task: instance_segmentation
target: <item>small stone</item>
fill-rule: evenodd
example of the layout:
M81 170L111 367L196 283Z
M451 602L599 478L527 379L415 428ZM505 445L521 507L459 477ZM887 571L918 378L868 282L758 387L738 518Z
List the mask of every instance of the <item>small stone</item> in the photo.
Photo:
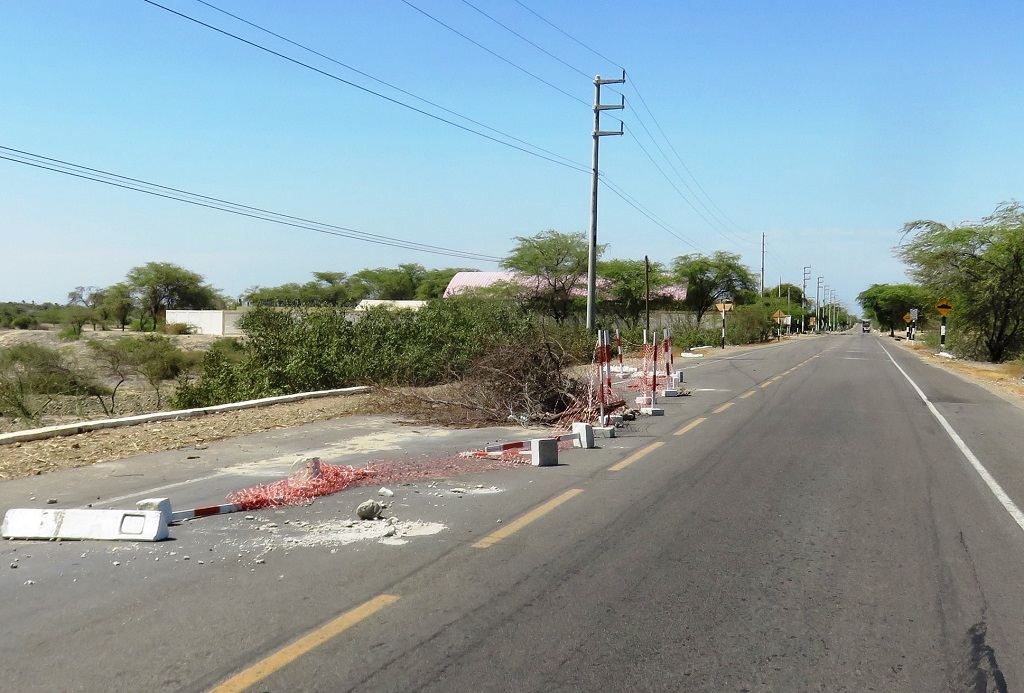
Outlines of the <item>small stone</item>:
M451 493L458 494L463 494L467 492L465 488L458 487L456 488L451 489Z
M183 555L183 560L190 560L190 556L186 555L184 557Z
M383 506L377 500L367 500L359 505L356 510L357 516L363 520L373 520L379 518L383 511Z
M54 498L51 498L46 501L47 504L54 504L58 503L58 500Z
M258 564L265 564L265 559L257 559L255 562Z
M255 518L255 516L251 515L246 515L244 518L244 519L249 520L254 520Z
M396 530L393 526L389 526L391 527L388 527L383 536L386 537L391 537L395 535L396 534Z
M122 564L118 561L113 561L112 565L114 566L118 566Z
M12 562L10 565L11 568L14 569L18 568L18 564L15 560L15 562Z
M199 560L198 563L199 565L203 565L204 563L204 561L203 560Z
M34 580L28 580L23 583L23 584L27 586L35 585L36 584Z
M498 523L502 523L502 519L498 519L497 522Z
M385 487L381 487L378 492L378 494L387 497L394 497L394 492L389 489Z

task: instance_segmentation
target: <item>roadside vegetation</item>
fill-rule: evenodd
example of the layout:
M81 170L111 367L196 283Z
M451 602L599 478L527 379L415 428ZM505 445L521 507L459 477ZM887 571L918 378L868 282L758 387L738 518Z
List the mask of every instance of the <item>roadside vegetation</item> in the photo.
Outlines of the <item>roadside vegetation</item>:
M414 263L353 273L314 271L312 281L272 287L253 286L236 299L227 298L200 275L170 263L151 262L128 271L123 281L108 287L80 286L69 291L67 304L0 304L0 329L53 329L68 346L19 345L0 349L0 416L30 424L57 410L68 413L68 398L80 402L72 411L101 410L107 417L125 412L127 393L148 392L152 407L188 408L304 391L371 385L395 391L401 388L443 388L400 396L422 410L452 420L545 420L572 405L582 391L572 374L593 359L593 337L584 329L588 242L583 234L550 230L519 238L502 266L520 279L445 299L440 298L459 267L430 270ZM618 331L627 348L639 349L647 325L660 332L671 324L676 349L719 344L721 324L715 304L726 299L735 305L728 319L727 341L738 345L773 339L779 327L771 315L782 310L799 326L813 311L798 285L786 284L758 293L754 275L735 255L719 252L711 256L685 255L666 262L622 259L598 261L598 327ZM168 309L226 309L243 308L242 337L223 337L201 353L182 351L169 335L188 334L189 326L165 323ZM352 309L363 298L426 301L417 311L378 307L356 313ZM118 339L96 337L119 332Z
M894 250L894 254L908 265L912 284L875 284L857 297L866 315L892 334L906 327L905 318L913 308L919 309L918 329L938 327L941 317L934 306L940 301L949 301L954 308L948 315L946 350L968 359L1001 363L1024 358L1024 208L1017 202L1002 203L991 215L980 220L950 226L931 220L918 220L903 225L903 240ZM927 338L937 347L940 339L932 328Z

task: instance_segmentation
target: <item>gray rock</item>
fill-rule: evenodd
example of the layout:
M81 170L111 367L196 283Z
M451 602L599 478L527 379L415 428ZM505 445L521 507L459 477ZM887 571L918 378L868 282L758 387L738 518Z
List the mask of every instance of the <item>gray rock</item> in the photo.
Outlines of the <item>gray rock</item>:
M358 517L363 520L372 520L380 518L383 511L383 507L382 504L375 500L367 500L359 505L356 510Z

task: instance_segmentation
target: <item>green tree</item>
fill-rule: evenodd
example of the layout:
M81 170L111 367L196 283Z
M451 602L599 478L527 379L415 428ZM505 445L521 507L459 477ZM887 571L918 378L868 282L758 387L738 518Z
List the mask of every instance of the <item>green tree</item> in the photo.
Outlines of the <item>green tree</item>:
M223 299L215 289L207 284L202 276L171 263L151 262L145 265L131 269L126 278L127 283L143 308L143 315L150 316L155 331L159 317L168 309L213 309L223 305Z
M575 303L579 303L578 294L586 288L588 268L588 243L584 233L563 233L553 230L547 230L530 237L515 237L517 244L500 265L506 269L515 271L520 277L520 283L513 289L522 303L529 307L551 316L557 322L564 322L572 314ZM597 249L598 257L604 251L604 245Z
M967 338L960 343L973 344L973 350L982 353L992 362L1000 362L1019 354L1024 346L1024 208L1017 201L999 205L993 214L981 220L950 227L935 221L921 220L904 224L904 242L894 250L896 255L911 267L911 276L932 292L933 296L953 301L956 309L951 318Z
M718 251L710 257L700 254L693 254L677 257L673 262L673 274L677 282L687 284L687 297L684 304L696 313L697 324L700 325L702 318L719 300L729 299L741 304L752 291L756 294L757 289L752 271L741 263L739 255Z
M426 271L423 266L415 263L400 264L397 268L384 268L366 269L356 273L355 277L365 288L365 298L384 300L415 300L417 287L423 279Z
M470 268L442 268L424 271L416 288L416 293L415 298L421 300L426 300L438 298L442 298L444 293L455 274L460 272L475 271Z
M912 284L875 284L857 295L857 301L861 306L866 317L873 320L882 328L889 330L890 335L894 335L896 329L905 326L903 317L914 308L923 309L932 302L928 291L923 287Z
M662 309L671 303L671 299L662 292L671 283L671 278L665 273L663 265L657 262L651 263L648 271L647 263L642 260L614 259L598 263L599 291L602 298L602 308L609 311L629 328L635 328L640 325L646 310L649 289L652 309Z
M132 289L125 283L118 283L106 288L103 292L102 311L117 323L122 332L130 321L132 313L136 311L136 305L132 297Z

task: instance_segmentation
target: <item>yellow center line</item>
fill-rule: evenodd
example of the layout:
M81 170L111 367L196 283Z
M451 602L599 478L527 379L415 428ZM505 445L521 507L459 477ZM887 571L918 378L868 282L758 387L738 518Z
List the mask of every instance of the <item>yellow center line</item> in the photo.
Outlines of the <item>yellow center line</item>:
M664 442L655 442L609 468L609 471L619 471L623 469L651 452L664 445Z
M773 382L770 380L761 384L759 387L763 389L764 388L768 387Z
M533 522L563 503L582 492L582 489L571 489L530 511L502 528L492 533L473 544L473 548L489 548Z
M726 410L735 404L734 402L728 402L723 404L712 412L713 414L717 414L722 412Z
M738 397L741 399L745 399L755 394L757 390L751 390Z
M345 613L291 644L265 658L212 689L209 693L241 693L305 654L340 634L349 628L387 606L397 602L401 597L384 594L380 595Z
M691 430L700 424L707 420L706 417L701 417L689 423L682 428L675 432L674 435L682 435Z

